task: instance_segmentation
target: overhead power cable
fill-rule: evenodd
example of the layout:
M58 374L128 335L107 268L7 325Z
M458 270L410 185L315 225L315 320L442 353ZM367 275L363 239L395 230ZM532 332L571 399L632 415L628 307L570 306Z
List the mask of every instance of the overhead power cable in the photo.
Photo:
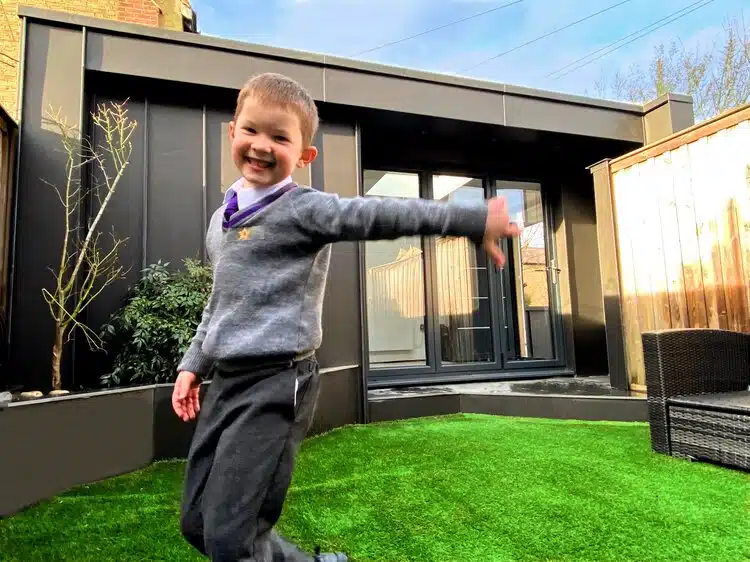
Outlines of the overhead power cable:
M473 65L460 70L459 72L465 72L473 69L486 63L500 58L551 36L595 17L632 1L633 0L624 0L586 16L578 20L540 36L493 56L483 60Z
M351 56L358 57L364 54L372 52L390 46L405 42L418 37L462 23L466 21L480 17L520 3L526 0L515 0L470 16L457 20L448 23L413 35L379 45L375 47L368 49Z
M574 61L546 75L545 78L553 77L556 80L574 72L641 38L642 38L667 25L676 21L714 2L716 0L700 0L672 13L665 17L621 38ZM587 61L577 66L573 66L582 61ZM589 58L599 53L603 53L593 58ZM626 39L631 39L623 43Z

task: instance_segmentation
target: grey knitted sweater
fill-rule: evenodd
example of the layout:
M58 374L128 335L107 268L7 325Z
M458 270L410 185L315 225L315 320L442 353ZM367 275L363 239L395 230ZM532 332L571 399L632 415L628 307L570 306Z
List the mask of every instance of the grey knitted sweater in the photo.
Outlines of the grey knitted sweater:
M341 198L337 195L292 184L248 209L238 211L226 202L212 216L206 238L207 251L213 270L212 291L195 335L178 368L204 376L214 361L251 360L274 356L295 356L316 351L322 342L321 314L330 258L330 244L340 241L391 239L412 235L438 235L465 236L478 244L484 236L487 214L486 205L470 206L417 199Z

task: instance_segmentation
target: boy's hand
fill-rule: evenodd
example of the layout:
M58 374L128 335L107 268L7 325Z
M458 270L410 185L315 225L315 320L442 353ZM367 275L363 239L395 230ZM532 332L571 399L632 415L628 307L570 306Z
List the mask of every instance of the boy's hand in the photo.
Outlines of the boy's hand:
M488 213L485 233L483 241L483 246L490 258L499 268L505 265L506 259L498 244L498 239L517 236L520 232L518 225L510 222L510 218L507 209L507 202L505 198L499 197L494 197L488 201Z
M175 412L182 420L186 422L195 418L200 409L199 401L200 383L200 379L196 374L187 371L183 371L178 374L175 384L172 397L172 405Z

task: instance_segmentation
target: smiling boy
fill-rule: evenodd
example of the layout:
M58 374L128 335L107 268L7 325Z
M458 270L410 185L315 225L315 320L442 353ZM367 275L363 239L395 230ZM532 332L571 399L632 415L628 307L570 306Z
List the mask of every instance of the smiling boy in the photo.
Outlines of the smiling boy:
M290 484L297 451L311 424L319 389L318 365L315 354L322 341L321 311L330 258L330 244L340 241L391 239L413 235L465 236L482 245L499 266L505 261L497 239L518 235L518 228L509 221L504 199L492 199L485 205L465 206L425 200L402 200L358 197L347 199L293 183L292 171L307 166L318 156L312 141L319 123L315 102L297 82L278 74L263 74L253 77L240 91L234 118L229 128L232 157L241 177L228 189L223 204L212 216L206 238L208 256L213 265L213 288L192 342L180 363L172 400L176 414L185 421L199 417L188 457L180 527L188 542L214 561L293 561L346 562L344 554L306 554L274 532ZM210 374L212 379L201 408L198 398L200 382Z

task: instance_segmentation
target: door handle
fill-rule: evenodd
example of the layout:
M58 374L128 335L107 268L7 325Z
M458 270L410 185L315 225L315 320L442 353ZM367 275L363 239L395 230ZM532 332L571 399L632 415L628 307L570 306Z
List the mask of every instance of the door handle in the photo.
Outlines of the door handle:
M552 272L551 278L552 284L556 285L558 282L558 276L561 271L561 268L557 267L555 260L550 260L550 264L546 267L547 271Z

